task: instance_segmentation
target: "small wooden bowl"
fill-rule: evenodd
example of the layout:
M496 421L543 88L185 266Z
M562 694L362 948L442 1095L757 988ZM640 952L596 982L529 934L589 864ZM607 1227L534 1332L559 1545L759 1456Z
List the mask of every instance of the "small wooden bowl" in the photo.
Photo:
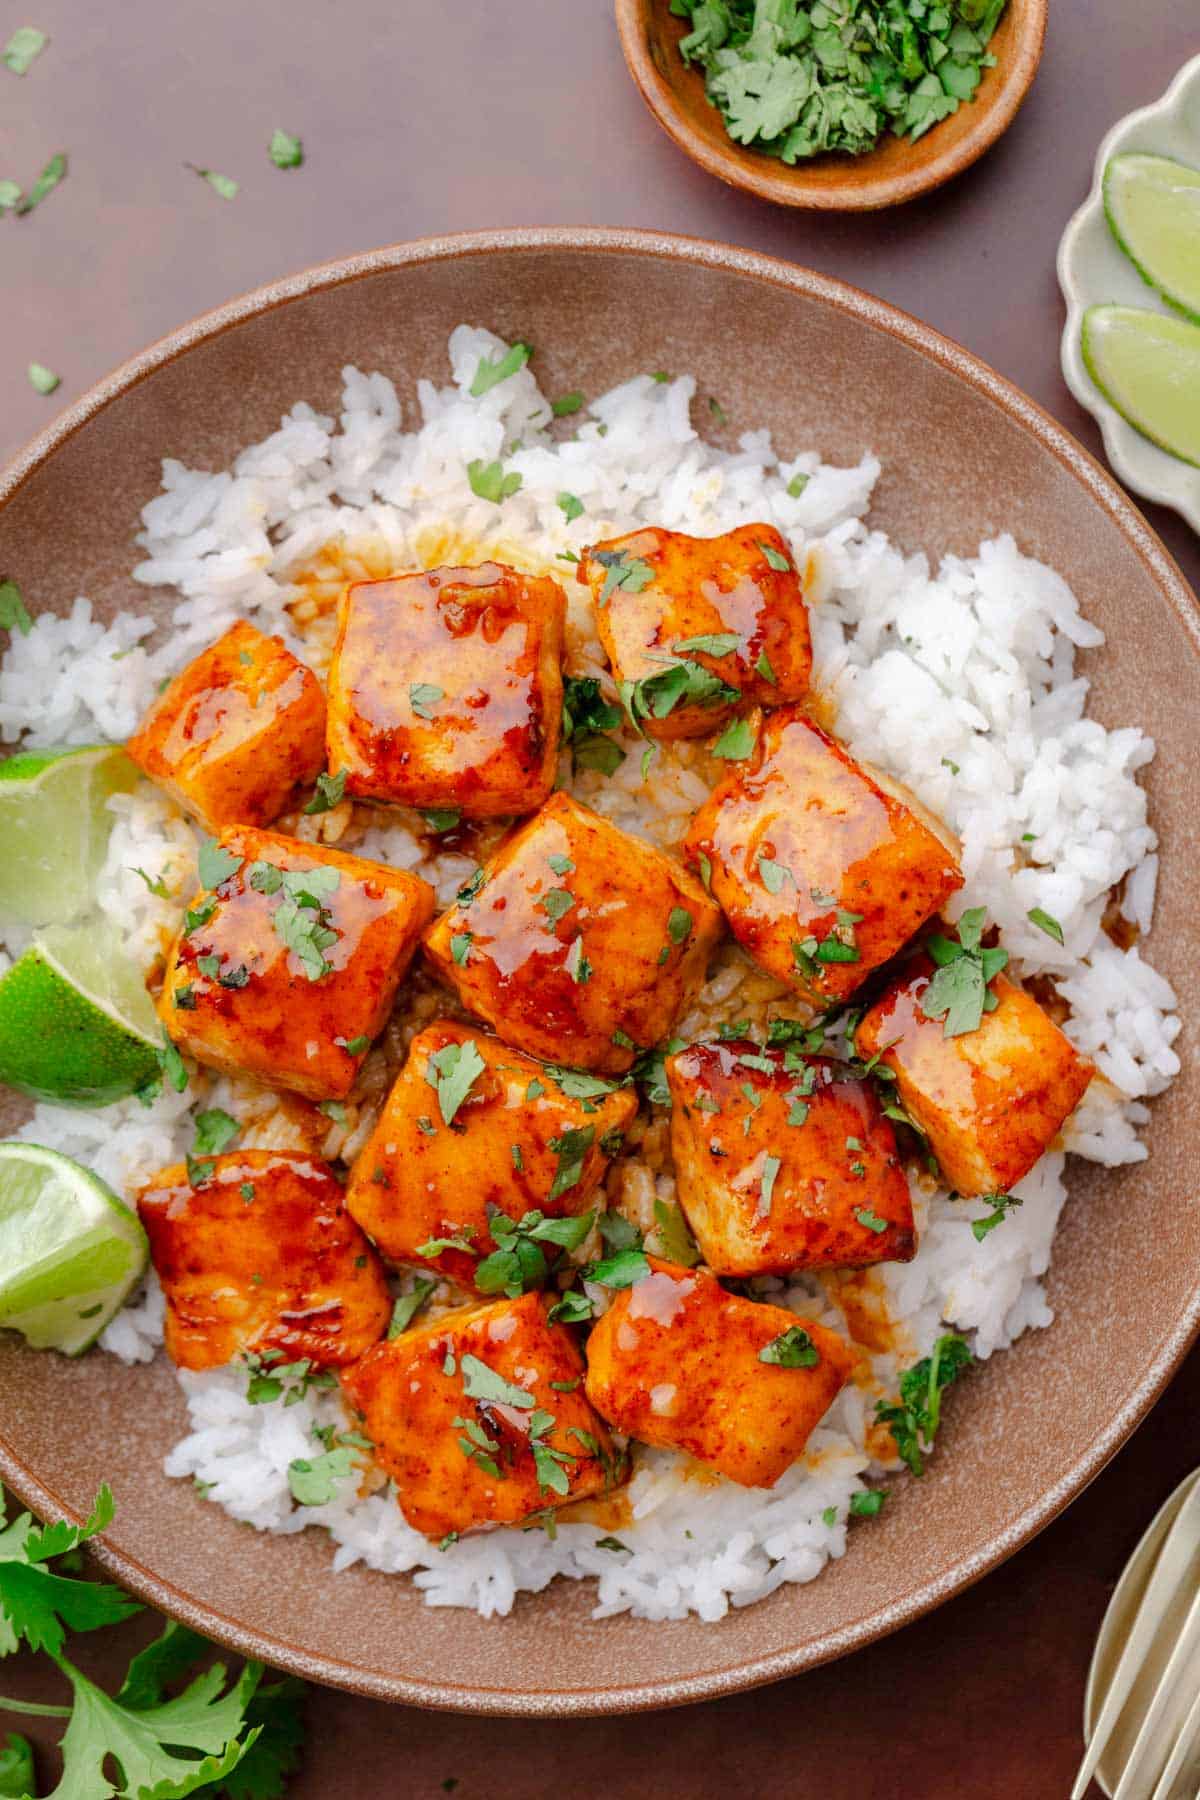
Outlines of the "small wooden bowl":
M989 47L997 65L986 71L974 98L914 142L888 134L873 151L857 157L833 153L790 166L730 139L720 113L707 98L702 70L684 64L677 48L689 25L671 14L668 0L615 0L616 19L626 62L648 108L675 143L700 166L727 183L783 205L813 210L869 211L900 203L928 192L968 167L1001 136L1013 119L1032 82L1042 54L1049 0L1010 0Z

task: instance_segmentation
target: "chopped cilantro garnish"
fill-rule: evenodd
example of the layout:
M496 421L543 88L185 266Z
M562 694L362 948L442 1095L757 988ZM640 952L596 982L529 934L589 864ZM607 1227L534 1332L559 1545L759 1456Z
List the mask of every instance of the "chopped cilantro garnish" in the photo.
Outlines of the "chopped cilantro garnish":
M1010 1210L1020 1207L1023 1203L1022 1198L1003 1191L997 1191L979 1196L980 1203L991 1206L992 1210L986 1217L972 1221L971 1227L972 1233L977 1242L982 1242L1007 1216Z
M24 604L20 588L13 580L5 579L0 582L0 628L6 628L11 632L18 631L23 635L28 635L32 629L32 619Z
M712 756L726 760L744 760L750 756L755 748L756 736L752 722L744 717L731 721L712 747Z
M613 1289L622 1289L633 1285L649 1275L650 1267L643 1250L631 1246L617 1251L611 1256L591 1265L585 1272L585 1279Z
M672 944L679 945L689 937L693 928L693 916L685 907L676 906L671 909L668 919L668 935Z
M160 898L165 899L169 898L171 892L162 878L152 880L145 870L138 866L132 866L132 872L138 875L143 881L149 892Z
M304 156L302 141L279 128L275 128L269 143L268 152L272 163L281 170L296 168L303 164Z
M1063 928L1059 921L1040 907L1034 907L1027 912L1027 917L1031 923L1062 946L1064 943L1064 933Z
M31 385L40 395L47 396L53 394L60 384L61 378L53 371L41 363L35 361L28 364L28 377Z
M575 495L567 491L562 491L557 495L556 503L563 514L565 520L569 523L581 516L585 510L582 501Z
M769 1216L774 1186L781 1166L781 1158L767 1153L764 1157L760 1181L760 1191L757 1209L759 1216L764 1217Z
M532 1410L535 1405L535 1396L530 1392L508 1381L471 1353L464 1353L460 1360L464 1391L469 1398L506 1405L518 1410Z
M469 391L472 397L481 397L524 367L532 354L532 345L518 340L501 358L480 358Z
M755 672L772 686L778 686L777 677L771 664L765 648L760 654L754 666Z
M471 944L473 940L473 935L470 930L452 935L450 942L452 958L456 965L464 966L468 959Z
M559 417L569 416L581 410L585 402L585 397L581 391L572 391L553 400L551 404L551 409L554 416Z
M877 1235L887 1231L887 1221L876 1214L868 1207L862 1207L855 1210L855 1219L866 1229ZM856 1173L862 1170L862 1164L856 1166L851 1164L851 1172Z
M625 759L625 752L608 734L620 728L622 721L621 709L603 699L599 679L565 676L564 681L562 728L564 742L571 748L574 769L594 769L610 777Z
M763 885L771 895L778 894L786 881L794 881L791 871L784 865L760 854L757 865L758 872Z
M58 153L49 160L28 192L18 199L12 209L19 215L27 215L63 181L69 169L66 154Z
M799 498L805 490L811 479L811 475L801 472L796 472L788 482L786 491L791 498Z
M660 671L635 681L622 681L617 685L631 723L641 731L640 721L647 718L664 719L681 703L707 707L741 699L740 692L699 663L685 659L669 665Z
M758 545L770 567L777 572L790 571L793 566L787 556L778 551L775 547L764 541L759 540Z
M482 459L475 459L468 464L467 471L469 484L473 493L478 497L498 505L521 489L523 476L517 471L505 471L499 459L485 464Z
M948 1333L938 1338L930 1355L906 1370L899 1382L899 1404L876 1403L876 1419L890 1427L898 1453L914 1475L921 1476L924 1469L923 1456L929 1453L940 1422L941 1397L945 1389L970 1367L974 1359L966 1340L958 1334Z
M958 923L958 942L937 934L929 939L927 949L937 968L919 1001L920 1011L930 1020L944 1020L944 1035L947 1039L978 1029L984 1012L994 1010L998 1002L989 984L1009 960L1005 949L981 947L981 938L986 916L985 908L974 908L963 913Z
M230 201L235 198L239 190L239 183L234 179L223 174L189 163L185 165L206 182L223 200Z
M473 1038L459 1044L449 1044L431 1056L425 1079L435 1090L444 1123L450 1126L478 1076L484 1072L485 1063Z
M222 848L213 837L203 836L200 843L198 858L198 875L202 887L207 890L213 890L234 874L242 865L243 859L237 854Z
M677 654L698 653L720 658L736 652L741 648L743 641L738 633L715 633L679 640L672 647Z
M288 1483L293 1498L299 1505L321 1505L329 1503L337 1497L338 1483L354 1472L354 1461L350 1447L339 1445L314 1458L294 1459L288 1466Z
M422 810L421 815L431 830L438 834L443 834L454 830L461 822L461 808L432 808Z
M607 571L596 603L601 607L606 606L612 595L618 589L631 594L639 594L654 578L654 570L644 559L631 557L625 550L611 551L596 550L591 553L593 559Z
M409 701L413 712L421 719L429 721L432 717L432 708L445 698L444 690L434 685L420 682L409 685Z
M536 903L545 912L552 923L556 923L575 906L575 896L567 889L555 887L547 890Z
M483 1293L503 1292L513 1298L545 1284L556 1256L548 1261L542 1245L550 1244L561 1254L579 1248L591 1230L595 1217L594 1212L560 1218L549 1218L537 1210L527 1212L517 1221L493 1209L489 1229L498 1248L477 1265L474 1277L476 1287Z
M849 1510L851 1515L857 1517L876 1517L882 1509L886 1498L885 1489L864 1489L856 1492L850 1498Z
M549 1197L552 1201L576 1185L581 1177L585 1159L595 1139L595 1126L589 1125L569 1129L549 1140L549 1147L557 1156L557 1166Z
M6 45L0 59L9 70L19 76L24 76L45 47L49 39L39 30L30 26L20 26L13 33Z
M336 808L343 799L346 781L347 771L343 769L334 774L323 772L317 776L316 791L313 797L303 809L306 815L322 814Z
M691 1235L682 1209L677 1203L664 1201L656 1198L654 1202L654 1234L656 1251L667 1261L685 1267L691 1267L700 1261L700 1253Z
M410 1292L396 1299L386 1335L389 1341L395 1339L408 1327L424 1306L437 1284L433 1279L417 1277Z
M799 1326L788 1328L763 1347L758 1354L758 1361L787 1368L808 1368L818 1366L820 1359L819 1353L808 1331Z

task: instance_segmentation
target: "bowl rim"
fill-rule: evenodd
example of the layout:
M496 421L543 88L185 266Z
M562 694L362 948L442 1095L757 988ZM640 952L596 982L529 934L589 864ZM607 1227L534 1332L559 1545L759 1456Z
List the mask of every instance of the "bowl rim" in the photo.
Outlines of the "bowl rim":
M411 240L322 264L255 289L186 323L114 369L63 412L0 471L0 510L87 423L161 368L240 324L319 292L411 265L517 252L642 256L738 274L853 316L955 375L999 407L1073 475L1120 532L1180 621L1200 656L1200 606L1165 546L1104 468L1036 403L971 353L912 316L842 281L775 258L701 239L631 229L553 227L500 229ZM797 1645L737 1664L656 1682L518 1693L480 1684L436 1682L359 1667L243 1624L183 1592L128 1552L95 1538L90 1546L100 1566L138 1598L232 1650L302 1677L374 1698L440 1710L498 1716L550 1718L646 1711L740 1692L833 1660L921 1617L977 1580L1022 1547L1070 1503L1118 1451L1158 1398L1200 1331L1200 1280L1162 1341L1145 1375L1085 1454L1001 1532L959 1558L925 1586L896 1596L816 1643ZM22 1463L0 1433L0 1477L21 1502L43 1516L81 1522L81 1517Z
M933 190L969 167L1006 132L1028 93L1041 62L1050 0L1008 0L1013 11L1020 7L1019 35L996 89L967 132L950 147L929 156L915 168L850 184L825 185L808 179L804 164L792 167L734 144L717 148L689 122L652 55L643 23L649 11L664 0L614 0L617 28L627 67L648 109L676 146L707 172L730 185L780 205L815 211L872 211L905 203ZM846 164L861 169L865 157Z

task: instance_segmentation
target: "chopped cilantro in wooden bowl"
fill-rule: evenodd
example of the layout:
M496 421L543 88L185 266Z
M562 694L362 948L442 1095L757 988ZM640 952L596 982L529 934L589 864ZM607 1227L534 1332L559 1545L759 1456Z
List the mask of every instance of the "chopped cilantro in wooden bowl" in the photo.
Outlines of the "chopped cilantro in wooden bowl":
M1037 71L1045 29L1047 0L840 0L616 0L616 14L626 61L649 108L680 148L717 177L778 203L819 210L872 210L914 198L970 166L1010 125Z

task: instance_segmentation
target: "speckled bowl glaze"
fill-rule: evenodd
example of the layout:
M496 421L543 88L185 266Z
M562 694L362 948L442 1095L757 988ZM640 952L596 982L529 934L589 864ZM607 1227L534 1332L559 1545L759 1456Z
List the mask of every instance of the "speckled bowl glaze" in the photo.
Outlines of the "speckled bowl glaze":
M1200 470L1162 450L1128 423L1098 390L1086 367L1080 345L1083 313L1091 306L1112 301L1178 317L1145 281L1113 237L1106 219L1102 189L1104 166L1114 154L1133 151L1149 152L1200 167L1200 54L1183 67L1161 99L1124 117L1106 134L1097 151L1092 185L1087 200L1072 218L1060 242L1057 262L1059 282L1068 308L1060 352L1064 377L1077 401L1093 415L1100 426L1109 463L1125 483L1141 496L1174 508L1200 533Z
M219 468L301 396L334 411L344 362L391 374L411 421L417 377L443 374L447 331L463 318L533 342L546 391L599 390L638 369L692 369L730 418L721 435L767 425L783 450L815 445L832 461L854 461L869 446L885 460L872 519L906 548L965 553L1002 528L1062 571L1110 642L1082 659L1102 721L1145 723L1160 742L1148 785L1164 849L1153 957L1178 990L1185 1022L1197 1015L1196 827L1192 777L1200 671L1195 603L1168 555L1107 475L1055 424L987 368L922 325L839 283L748 253L666 237L606 231L516 231L395 246L284 280L187 326L115 373L67 412L0 477L0 570L19 581L33 607L64 610L85 591L103 612L148 600L130 581L139 508L156 490L162 455ZM1057 1319L954 1389L927 1478L895 1482L883 1515L854 1529L848 1554L810 1585L789 1587L715 1625L591 1619L588 1584L560 1582L501 1620L427 1609L408 1580L357 1569L333 1577L326 1536L259 1537L162 1474L162 1454L184 1427L183 1397L164 1362L132 1371L97 1353L74 1364L0 1337L0 1476L42 1514L81 1517L101 1481L111 1481L119 1510L97 1553L107 1569L138 1595L230 1646L312 1678L394 1700L468 1711L549 1716L660 1707L747 1688L845 1653L933 1607L1009 1555L1065 1506L1123 1442L1171 1375L1200 1322L1200 1209L1194 1197L1200 1113L1185 1041L1185 1075L1154 1111L1150 1161L1111 1173L1076 1170L1048 1286Z
M858 157L830 153L790 166L730 139L720 112L707 99L703 70L684 64L677 47L690 25L670 11L669 0L615 0L617 25L627 66L649 110L678 147L702 168L723 181L781 205L820 211L870 211L909 201L940 186L975 162L1010 126L1036 75L1043 48L1049 0L1009 0L989 47L997 63L986 72L973 99L914 142L889 134L872 150Z

